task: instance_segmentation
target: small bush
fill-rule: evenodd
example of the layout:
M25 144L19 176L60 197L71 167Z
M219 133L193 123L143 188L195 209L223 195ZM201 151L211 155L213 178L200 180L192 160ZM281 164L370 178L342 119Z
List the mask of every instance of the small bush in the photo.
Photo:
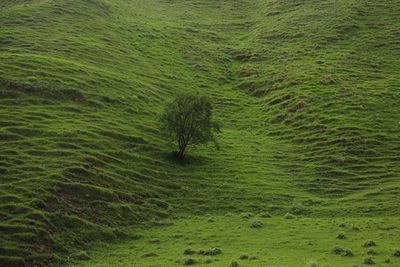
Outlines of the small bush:
M393 252L393 256L398 257L400 257L400 249L395 249L394 254Z
M348 249L345 249L342 254L342 256L349 257L353 257L354 255L352 251Z
M363 246L364 247L372 247L376 246L376 243L372 240L368 240L370 241L366 241Z
M332 253L337 255L341 255L344 251L344 249L338 246L334 246L332 249Z
M232 261L229 266L230 267L240 267L239 263L237 261L233 260Z
M297 219L297 216L290 213L286 213L284 216L285 219Z
M222 250L218 248L210 248L212 249L204 250L199 250L198 254L212 256L218 255L222 253Z
M241 254L239 258L239 259L244 260L249 259L249 255L244 253L245 254Z
M346 239L345 234L342 232L338 233L338 234L336 238L337 239L343 240Z
M371 249L367 251L367 255L375 255L378 253L373 249Z
M309 265L309 267L318 267L318 264L315 262L310 262Z
M345 223L341 223L340 225L339 223L339 227L344 228L346 227L346 224Z
M259 221L254 221L251 223L251 227L254 228L259 228L263 227L263 223Z
M196 251L195 251L190 247L186 248L184 251L184 255L192 255L196 253Z
M391 263L391 260L389 259L387 259L383 262L387 263Z
M360 230L359 227L352 225L351 229L354 231L359 231Z
M184 264L182 265L192 265L196 264L197 261L195 259L191 258L185 258L182 263Z
M365 258L364 260L364 264L368 265L372 265L376 263L375 262L372 258L368 257L370 258Z
M205 264L209 264L212 263L212 258L208 256L209 257L205 257L204 262Z

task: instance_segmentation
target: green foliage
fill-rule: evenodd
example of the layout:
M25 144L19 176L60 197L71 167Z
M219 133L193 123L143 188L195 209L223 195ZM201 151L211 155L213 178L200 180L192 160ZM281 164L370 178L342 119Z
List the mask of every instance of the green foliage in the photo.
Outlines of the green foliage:
M177 141L179 149L177 153L178 158L182 159L184 158L187 147L192 144L205 144L211 141L215 141L213 131L219 131L219 127L217 123L213 122L212 117L212 106L208 97L191 94L183 93L177 96L173 101L167 105L161 118L162 128Z

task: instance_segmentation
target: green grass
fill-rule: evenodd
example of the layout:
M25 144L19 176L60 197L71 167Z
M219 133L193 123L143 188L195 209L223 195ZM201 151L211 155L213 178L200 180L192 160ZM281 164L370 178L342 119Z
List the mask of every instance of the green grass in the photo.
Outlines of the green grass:
M261 228L250 228L251 222L256 218L244 219L237 215L229 215L194 217L176 220L170 225L156 227L143 231L134 239L115 245L103 245L95 248L90 255L94 259L70 266L90 267L109 266L182 266L183 259L190 258L196 260L198 266L228 266L232 260L238 261L241 266L301 266L308 267L310 263L314 262L321 266L332 266L343 267L356 265L363 266L364 259L369 257L368 252L371 248L362 247L366 241L372 240L376 243L376 247L371 247L378 253L371 256L378 266L399 266L400 258L393 256L394 249L398 244L398 240L394 240L393 236L399 235L398 217L378 218L367 219L363 218L303 218L292 220L288 220L281 217L275 217L267 219L257 218L265 225ZM205 256L198 252L205 249L219 248L223 253L213 256ZM350 251L355 255L351 256L337 255L332 251L335 246ZM346 239L340 240L335 237L341 230L345 233ZM186 248L191 248L192 253L185 255ZM240 259L242 255L247 255L249 259ZM205 261L211 257L211 265ZM391 263L384 263L388 258ZM354 231L355 226L360 229Z
M153 260L139 257L149 249L146 238L130 241L133 234L167 236L179 226L186 231L206 225L204 214L213 214L220 229L215 237L201 234L177 247L172 239L157 252L160 264L173 264L190 241L211 248L219 240L224 252L220 261L223 267L242 253L257 253L253 266L268 260L272 266L293 266L301 255L301 264L311 261L337 266L362 263L359 240L378 237L379 232L363 230L343 242L357 254L351 261L328 254L338 232L335 221L348 220L365 227L365 216L384 227L390 227L400 211L397 199L400 190L399 95L400 38L399 25L400 4L393 0L378 1L288 1L134 0L49 1L45 0L20 1L0 0L0 220L0 265L19 266L25 262L37 265L60 264L79 258L78 252L90 250L93 242L111 243L128 236L127 243L115 244L115 253L124 253L133 241L136 248L126 260L143 261L144 267ZM191 157L182 165L170 159L169 152L175 148L159 131L158 118L163 106L177 92L183 90L208 94L214 102L216 119L222 122L223 130L219 138L222 148L200 147L189 151ZM237 217L241 212L271 212L276 235L267 243ZM321 222L313 248L290 246L286 241L294 243L287 235L293 225L294 236L303 242L312 232L314 222ZM395 234L379 240L384 245L376 260L382 262L399 239ZM228 242L238 226L246 229L237 239L247 247ZM115 256L104 259L100 250L88 265L94 265L100 261L116 262ZM287 213L299 213L303 219L293 221L278 219ZM155 226L168 217L175 225L161 228ZM276 246L278 250L270 255L262 249ZM228 211L234 213L233 218L222 216ZM202 216L197 219L182 219L191 216ZM268 231L268 222L260 231Z

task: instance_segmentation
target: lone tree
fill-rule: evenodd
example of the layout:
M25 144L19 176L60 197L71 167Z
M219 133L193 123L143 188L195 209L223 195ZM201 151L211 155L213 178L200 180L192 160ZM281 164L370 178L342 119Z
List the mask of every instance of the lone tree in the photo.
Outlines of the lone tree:
M184 159L186 150L189 145L196 144L205 144L211 141L215 141L213 133L215 131L219 132L220 128L218 124L212 121L212 106L208 97L191 94L180 94L170 103L166 107L161 119L162 128L177 141L179 150L176 155L180 160Z

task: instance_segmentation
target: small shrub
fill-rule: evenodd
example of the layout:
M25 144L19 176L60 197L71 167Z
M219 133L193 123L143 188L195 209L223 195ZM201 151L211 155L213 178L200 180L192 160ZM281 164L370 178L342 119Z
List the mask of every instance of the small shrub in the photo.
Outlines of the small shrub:
M394 254L393 252L393 256L398 257L400 257L400 249L395 249Z
M237 261L233 260L232 261L229 266L230 267L240 267L239 263Z
M259 228L263 227L263 223L259 221L254 221L251 223L251 227L254 228Z
M367 255L375 255L378 253L373 249L371 249L367 251Z
M209 257L205 257L204 262L205 264L209 264L212 263L212 258L208 256Z
M359 227L352 225L351 229L354 231L359 231L360 230Z
M184 264L182 265L192 265L196 264L197 261L195 259L191 258L185 258L182 263Z
M318 264L315 262L310 262L309 267L318 267Z
M339 223L339 227L344 228L346 227L346 224L345 223L341 223L340 225Z
M353 257L354 255L352 251L348 249L345 249L342 254L342 256L349 257Z
M337 239L343 240L346 239L345 234L342 232L338 233L338 234L336 238Z
M297 216L290 213L286 213L284 216L285 219L297 219Z
M376 246L376 243L372 240L368 240L370 241L366 241L363 246L364 247L372 247Z
M186 248L184 251L184 255L192 255L196 253L196 251L195 251L190 247Z
M387 259L383 262L387 263L391 263L391 260L389 259Z
M212 249L204 250L199 250L198 254L212 256L218 255L222 253L222 250L218 248L210 248Z
M241 254L239 258L239 259L244 260L249 259L249 255L247 254Z
M375 262L372 258L368 257L370 258L365 258L364 260L364 264L368 265L372 265L376 263Z
M344 251L344 249L338 246L334 246L332 249L332 253L337 255L341 255Z

